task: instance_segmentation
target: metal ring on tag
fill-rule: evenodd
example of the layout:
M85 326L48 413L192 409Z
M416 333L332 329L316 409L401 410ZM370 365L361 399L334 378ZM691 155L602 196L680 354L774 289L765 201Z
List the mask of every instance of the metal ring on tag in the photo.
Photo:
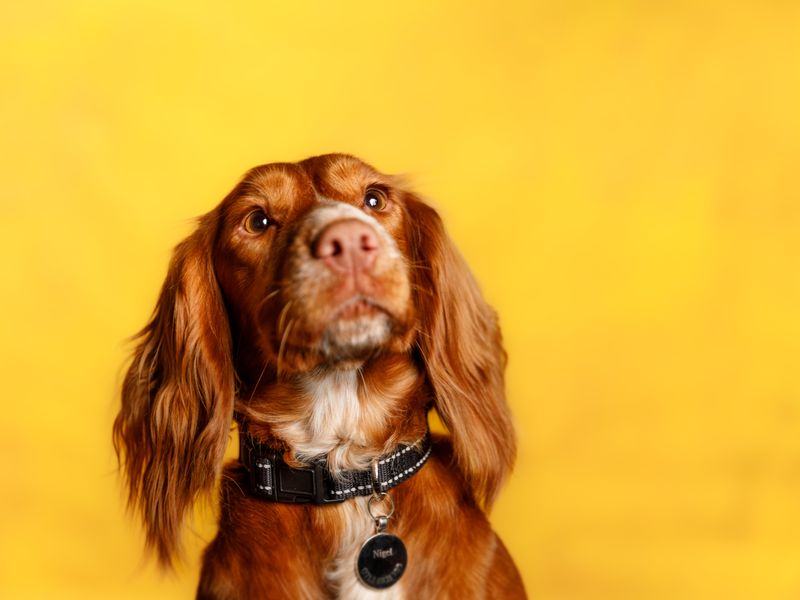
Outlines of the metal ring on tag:
M374 495L369 498L368 503L368 511L370 515L373 519L377 519L383 517L390 518L393 514L395 510L394 503L392 497L387 493L385 492L379 495ZM389 504L389 510L388 514L374 514L373 509L373 505L374 501L382 502L388 498Z

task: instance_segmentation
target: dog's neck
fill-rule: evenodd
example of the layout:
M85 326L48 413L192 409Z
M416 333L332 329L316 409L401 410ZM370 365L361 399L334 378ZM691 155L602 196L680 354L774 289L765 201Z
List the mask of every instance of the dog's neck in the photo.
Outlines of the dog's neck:
M248 431L267 442L277 442L289 449L289 459L303 464L324 456L331 472L367 469L372 460L404 442L411 443L423 436L427 426L425 408L427 400L422 377L410 357L394 355L375 359L359 368L321 367L306 373L299 374L286 381L274 382L263 387L241 412L247 415Z
M360 450L367 446L367 430L371 425L385 430L385 414L368 415L371 402L363 402L359 396L359 372L355 369L335 370L319 370L300 376L299 381L298 407L300 411L299 419L273 423L273 432L293 449L294 458L302 462L308 462L320 456L327 456L329 467L334 471L341 469L367 468Z

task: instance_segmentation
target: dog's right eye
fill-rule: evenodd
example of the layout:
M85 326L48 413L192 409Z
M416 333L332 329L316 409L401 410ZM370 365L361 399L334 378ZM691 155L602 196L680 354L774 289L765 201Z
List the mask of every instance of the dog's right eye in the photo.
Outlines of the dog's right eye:
M251 234L257 235L262 233L269 227L271 223L264 211L260 210L255 210L248 214L244 222L244 227L247 232Z
M386 209L388 202L385 194L382 190L374 188L369 188L364 197L364 205L370 208L371 210L379 212Z

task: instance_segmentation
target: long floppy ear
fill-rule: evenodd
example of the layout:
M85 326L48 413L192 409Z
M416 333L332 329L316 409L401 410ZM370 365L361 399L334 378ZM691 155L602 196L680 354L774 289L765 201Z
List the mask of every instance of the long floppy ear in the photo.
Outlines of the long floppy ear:
M231 425L235 378L231 362L229 325L213 268L211 255L216 229L216 214L212 213L202 218L198 230L176 247L158 302L150 321L137 337L138 343L122 387L122 406L113 427L114 446L125 471L129 505L140 512L144 522L148 547L155 550L161 566L171 566L173 557L179 551L181 526L185 516L199 496L212 490L220 471Z
M456 461L476 500L490 507L513 464L516 453L516 441L510 413L505 399L504 376L506 357L495 311L485 302L477 284L464 260L447 235L439 215L430 207L411 195L406 196L410 253L414 262L412 269L417 298L420 327L417 344L436 396L435 407L452 436Z

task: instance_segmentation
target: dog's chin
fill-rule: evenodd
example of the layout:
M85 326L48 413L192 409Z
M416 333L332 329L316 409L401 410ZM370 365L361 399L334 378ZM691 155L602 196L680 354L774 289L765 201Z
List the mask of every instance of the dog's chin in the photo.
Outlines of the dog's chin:
M390 340L392 332L392 319L386 312L379 310L371 311L349 311L344 314L339 315L328 325L323 334L320 347L324 358L331 363L345 363L365 360L377 351L386 346Z

